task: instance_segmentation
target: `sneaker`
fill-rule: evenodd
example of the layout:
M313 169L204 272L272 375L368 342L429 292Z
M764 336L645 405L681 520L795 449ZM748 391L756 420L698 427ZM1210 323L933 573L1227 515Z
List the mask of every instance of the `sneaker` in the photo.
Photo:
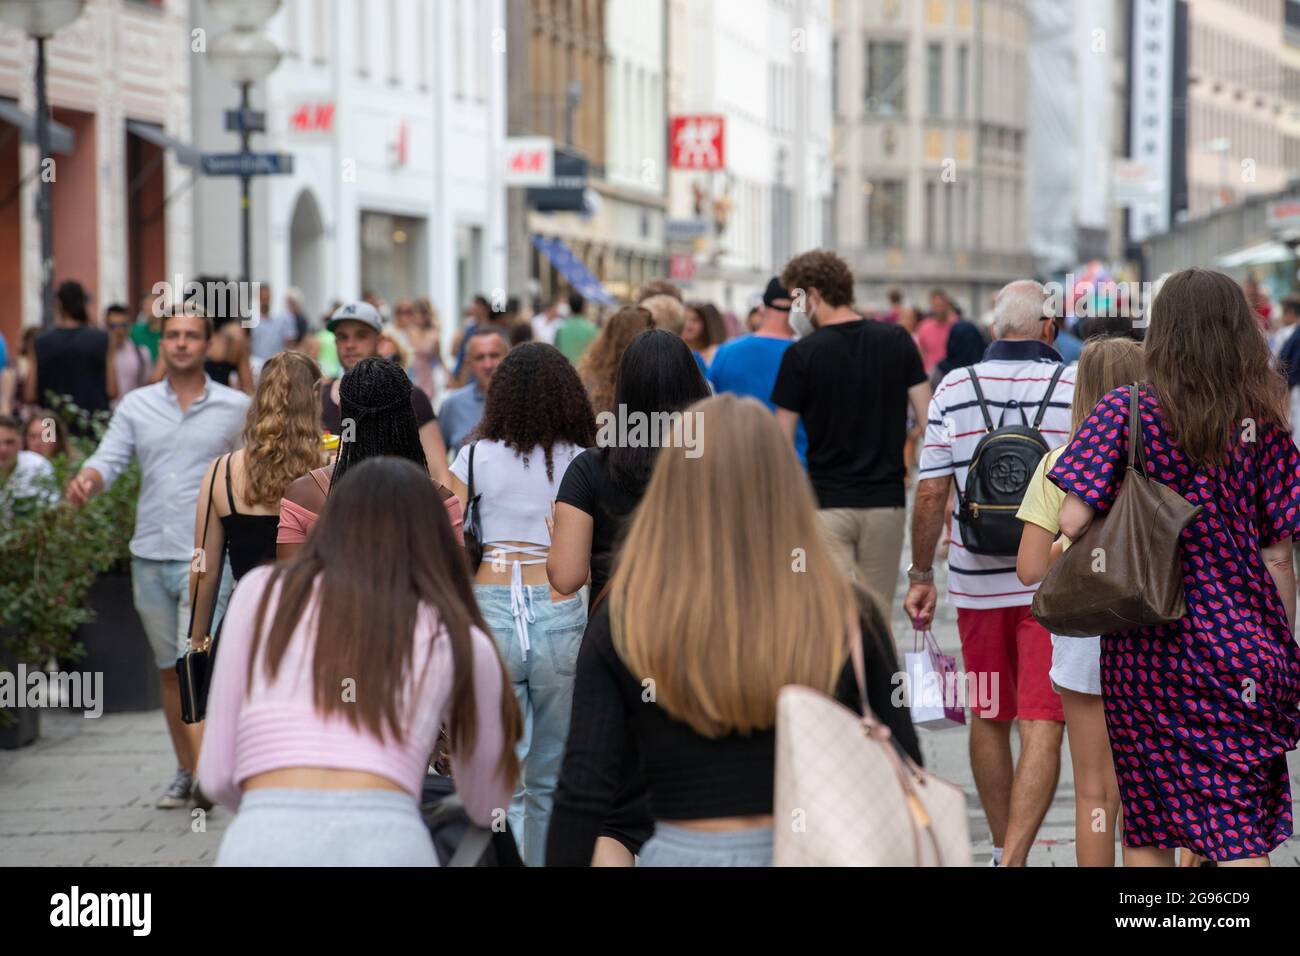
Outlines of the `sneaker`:
M206 812L211 810L213 806L213 802L205 795L199 786L196 778L192 792L192 797L195 807Z
M176 808L186 806L189 802L194 783L192 775L182 768L178 768L177 772L166 790L156 803L156 807L165 809Z

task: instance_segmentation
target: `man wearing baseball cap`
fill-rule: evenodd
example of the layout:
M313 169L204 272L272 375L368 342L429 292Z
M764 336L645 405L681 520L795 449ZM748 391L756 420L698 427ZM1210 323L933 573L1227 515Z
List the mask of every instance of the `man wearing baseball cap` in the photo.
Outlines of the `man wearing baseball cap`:
M353 301L340 306L332 315L327 324L327 329L334 334L338 360L345 376L362 359L376 356L384 324L381 315L373 305L363 301ZM449 486L450 480L447 453L430 400L421 389L412 388L411 402L419 428L419 435L431 473L441 484ZM323 382L321 396L323 428L337 436L342 430L339 390L340 378Z
M753 334L732 340L720 346L706 375L717 393L730 392L757 398L774 411L776 406L770 400L783 355L794 340L789 321L792 298L778 278L773 276L763 294L758 327ZM796 430L796 450L802 463L806 463L807 438L801 421Z

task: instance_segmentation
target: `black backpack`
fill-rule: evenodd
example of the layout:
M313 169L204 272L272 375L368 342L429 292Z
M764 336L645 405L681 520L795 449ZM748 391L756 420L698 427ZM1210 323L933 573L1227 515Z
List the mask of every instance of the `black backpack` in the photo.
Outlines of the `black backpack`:
M958 515L963 547L973 554L997 556L1017 556L1022 532L1022 523L1016 516L1029 482L1042 458L1050 449L1039 429L1064 366L1058 364L1031 426L1026 418L1024 407L1013 399L1004 411L997 428L993 423L974 368L969 368L970 378L987 430L975 448L967 475L965 492L958 488ZM1019 424L1002 425L1009 408L1017 408L1023 421Z

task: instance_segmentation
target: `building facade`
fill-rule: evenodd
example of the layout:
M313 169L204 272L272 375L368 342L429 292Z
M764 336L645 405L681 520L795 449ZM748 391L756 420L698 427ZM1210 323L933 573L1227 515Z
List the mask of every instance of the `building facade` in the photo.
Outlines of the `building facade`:
M640 283L664 273L663 238L666 182L664 169L666 8L663 0L510 0L510 135L549 137L558 149L578 155L586 162L586 199L581 210L549 210L530 200L523 189L511 190L511 285L523 285L535 300L548 300L570 283L549 257L545 247L557 242L568 249L603 286L610 299L629 297Z
M168 147L190 134L189 60L191 55L190 0L89 0L79 19L47 41L47 89L56 131L51 175L54 283L70 279L80 281L90 292L92 316L102 317L104 306L120 301L134 308L142 295L171 272L188 271L192 263L190 208L178 198L197 175L195 156ZM22 327L41 323L42 273L39 224L36 213L41 171L33 124L35 102L35 42L8 28L0 28L0 265L0 329L13 355L19 347Z
M1026 62L1030 22L1025 0L949 0L857 2L835 3L835 193L834 241L849 257L859 280L859 303L868 308L882 307L888 286L901 287L909 301L928 307L926 292L941 285L968 314L987 310L991 295L1006 282L1034 274L1027 238L1026 173L1028 99Z
M830 0L670 0L669 109L671 117L720 116L724 122L722 171L672 170L669 177L673 220L703 222L704 236L675 246L675 262L687 257L693 276L679 279L690 298L706 299L743 318L771 277L796 253L832 243L832 25Z
M253 185L252 279L271 283L276 308L288 286L301 290L309 316L321 316L333 301L370 293L390 303L399 298L428 295L440 314L445 347L451 344L466 304L478 293L504 305L506 281L506 207L499 169L504 150L507 46L503 0L368 0L286 0L264 31L285 53L279 68L253 89L254 108L266 112L268 132L254 137L253 150L292 153L293 174L259 177ZM206 274L238 276L240 268L239 181L233 177L208 177L195 191L195 263ZM223 127L224 111L238 105L238 89L197 56L194 62L196 144L206 151L238 151L238 136ZM195 28L218 32L223 29L197 1Z

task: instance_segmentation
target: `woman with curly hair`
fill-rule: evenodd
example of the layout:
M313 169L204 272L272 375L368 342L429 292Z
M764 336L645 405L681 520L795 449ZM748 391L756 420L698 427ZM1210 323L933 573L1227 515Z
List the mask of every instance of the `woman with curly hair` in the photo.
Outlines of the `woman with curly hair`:
M351 469L370 458L385 456L404 458L430 471L419 432L419 427L411 397L414 386L399 365L379 357L361 359L341 380L339 395L341 434L340 450L334 465L315 468L293 481L285 488L275 549L279 560L288 560L296 555L323 509L331 488ZM462 515L459 499L430 473L430 477L446 509L457 540L461 539Z
M232 576L236 582L250 569L276 560L276 537L284 491L295 479L323 462L317 393L322 378L317 363L301 353L285 351L277 354L264 364L246 420L241 449L213 460L200 484L195 531L196 560L192 561L189 590L193 598L190 639L193 644L210 632L210 618L220 583L220 570L227 555Z
M642 332L654 328L654 318L648 310L634 305L621 309L607 321L596 340L581 359L578 368L579 375L589 394L594 412L598 415L603 411L614 411L615 385L622 356L635 337Z
M511 831L522 837L521 852L527 865L542 865L556 780L567 736L576 662L587 615L580 596L556 592L548 583L546 566L550 537L546 521L569 463L595 442L595 420L588 397L573 366L555 346L528 342L512 350L495 371L479 426L452 466L452 486L463 507L475 501L484 558L474 577L478 604L502 654L529 731L519 747L523 774L510 808Z

